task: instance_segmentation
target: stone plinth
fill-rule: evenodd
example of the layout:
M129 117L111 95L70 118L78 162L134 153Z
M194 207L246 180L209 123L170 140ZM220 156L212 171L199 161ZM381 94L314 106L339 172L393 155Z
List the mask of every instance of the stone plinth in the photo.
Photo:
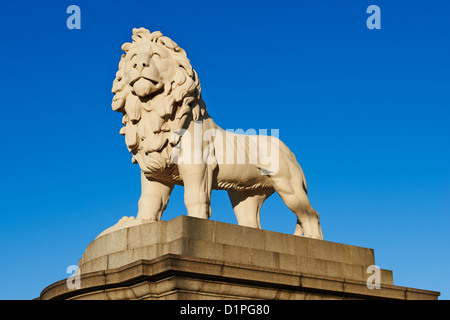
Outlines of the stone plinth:
M296 236L185 216L181 216L172 220L155 222L126 228L101 236L89 244L79 263L81 271L81 289L68 290L65 279L55 283L42 290L41 299L249 299L437 299L439 292L394 286L392 271L381 269L381 289L368 289L366 281L371 274L367 272L367 267L375 264L374 253L371 249Z

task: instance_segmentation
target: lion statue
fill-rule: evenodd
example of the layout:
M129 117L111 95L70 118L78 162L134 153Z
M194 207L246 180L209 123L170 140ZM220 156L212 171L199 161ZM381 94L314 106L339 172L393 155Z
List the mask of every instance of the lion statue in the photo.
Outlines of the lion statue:
M142 190L137 217L124 217L114 226L104 231L101 235L114 230L134 225L160 220L175 184L184 186L184 202L189 216L209 219L211 215L210 199L212 190L227 190L239 225L257 228L261 228L259 215L262 204L276 190L286 205L298 217L294 235L323 239L318 213L312 207L308 199L305 177L293 153L277 137L264 135L250 135L226 131L217 126L209 115L201 94L201 88L198 76L187 57L185 51L173 41L158 31L152 33L145 28L133 29L132 43L125 43L122 47L123 53L112 89L113 94L112 109L123 114L121 134L125 136L126 145L132 156L132 162L140 165Z

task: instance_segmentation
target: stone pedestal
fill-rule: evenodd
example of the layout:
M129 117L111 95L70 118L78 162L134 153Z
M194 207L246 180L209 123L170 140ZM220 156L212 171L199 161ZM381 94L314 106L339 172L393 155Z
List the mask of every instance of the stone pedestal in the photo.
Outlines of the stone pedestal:
M81 271L80 289L68 289L64 279L43 289L39 299L108 299L112 300L127 299L167 300L172 299L279 299L283 300L324 299L437 299L439 292L394 286L392 271L380 269L380 289L368 289L367 280L371 273L367 273L368 266L375 265L374 251L370 249L285 234L185 216L180 216L172 220L139 225L115 231L99 237L89 244L79 263Z

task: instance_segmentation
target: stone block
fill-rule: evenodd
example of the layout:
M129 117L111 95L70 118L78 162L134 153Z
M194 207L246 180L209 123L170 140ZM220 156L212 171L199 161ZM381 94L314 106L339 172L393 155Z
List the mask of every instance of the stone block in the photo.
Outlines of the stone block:
M257 249L264 250L264 231L256 228L244 227L232 224L218 222L214 221L215 230L214 237L214 242L230 245L238 246Z
M107 270L108 268L108 256L106 255L107 256L102 256L91 260L86 262L87 263L80 264L80 270L82 274L91 272Z
M321 240L313 239L309 239L310 252L309 257L313 258L330 261L340 262L344 263L351 264L352 260L351 259L351 249L350 251L351 246L343 244L337 243Z
M135 294L131 288L125 288L116 288L108 290L105 291L105 292L107 296L108 300L131 300L136 298Z
M275 264L276 268L278 268L282 270L299 271L300 269L300 260L301 258L295 255L290 254L274 253Z
M187 243L186 250L185 248L184 254L188 256L197 257L201 257L209 259L218 260L223 260L223 244L207 241L202 240L184 239L184 242Z
M390 270L380 269L381 273L380 280L382 284L387 284L392 285L394 284L393 279L393 272Z
M133 262L133 251L131 250L122 250L124 251L115 252L108 255L108 268L106 269L113 269L121 267L125 265Z
M168 221L165 241L168 242L181 238L186 238L198 240L203 240L207 241L212 242L214 238L214 222L204 219L197 218L193 218L186 216L180 216L169 221Z
M373 249L354 246L350 246L351 259L350 263L356 265L364 266L375 265L375 260L374 251Z
M132 262L140 260L150 260L154 259L158 256L157 253L157 244L153 244L145 247L137 248L132 249L132 258L131 256Z
M308 274L319 274L322 276L334 277L338 277L343 278L343 264L338 262L324 260L320 259L310 258L300 258L299 264L300 268L300 272Z
M366 272L368 266L375 264L374 251L371 249L284 234L185 216L181 216L172 220L148 223L114 231L99 237L89 244L80 261L82 290L68 290L65 280L54 283L42 291L39 299L163 299L333 299L437 299L439 292L394 286L392 271L381 269L381 289L368 289L366 281L371 274Z
M248 265L251 264L251 253L252 249L251 248L243 247L239 247L234 245L230 245L222 244L222 259L223 261L227 261L235 263L240 263Z
M309 257L309 238L298 237L291 235L269 231L263 231L264 237L264 250L282 253L296 256Z
M360 265L348 264L342 264L342 277L345 279L355 280L364 281L366 280L368 275L366 275L366 268Z
M344 288L343 287L343 282L337 279L333 279L329 277L317 277L306 275L300 277L300 286L304 289L313 290L332 291L336 293L342 293Z
M120 251L127 250L128 244L128 234L129 228L125 229L121 229L111 233L109 233L104 236L105 240L104 241L104 246L105 254L115 253Z
M279 254L273 252L262 250L255 249L251 249L249 255L249 264L261 267L270 268L277 268L277 264L279 267Z
M373 298L395 299L399 299L404 300L405 296L404 288L385 285L384 287L383 284L379 290L375 288L371 289L367 286L365 282L357 283L359 282L345 282L343 284L345 293L351 293L352 295L369 296Z
M411 288L405 288L405 299L408 300L434 300L434 296L429 294L429 291Z
M96 258L107 255L106 250L106 245L107 241L106 237L103 236L96 239L89 244L86 249L85 252L82 257L83 257L84 263L85 263Z
M148 223L136 226L128 229L127 249L141 248L153 245L157 243L164 242L164 240L162 240L165 236L166 223L163 222L159 223Z

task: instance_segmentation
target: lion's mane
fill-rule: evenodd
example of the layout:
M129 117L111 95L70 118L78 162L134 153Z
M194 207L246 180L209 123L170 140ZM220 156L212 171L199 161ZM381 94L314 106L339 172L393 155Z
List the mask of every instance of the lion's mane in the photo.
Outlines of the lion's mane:
M132 42L123 44L122 49L125 53L121 57L112 89L114 95L112 103L112 110L123 113L122 122L125 126L119 132L124 135L128 149L133 155L133 162L137 162L144 171L149 168L151 172L155 166L161 169L168 165L170 157L168 147L177 144L181 137L175 133L182 128L187 118L196 120L205 115L206 108L201 97L201 86L197 75L185 53L175 42L158 31L150 33L146 28L133 29ZM127 55L134 54L141 42L154 43L163 46L176 62L178 66L172 81L165 83L159 91L144 97L137 96L133 91L126 74L125 69Z

